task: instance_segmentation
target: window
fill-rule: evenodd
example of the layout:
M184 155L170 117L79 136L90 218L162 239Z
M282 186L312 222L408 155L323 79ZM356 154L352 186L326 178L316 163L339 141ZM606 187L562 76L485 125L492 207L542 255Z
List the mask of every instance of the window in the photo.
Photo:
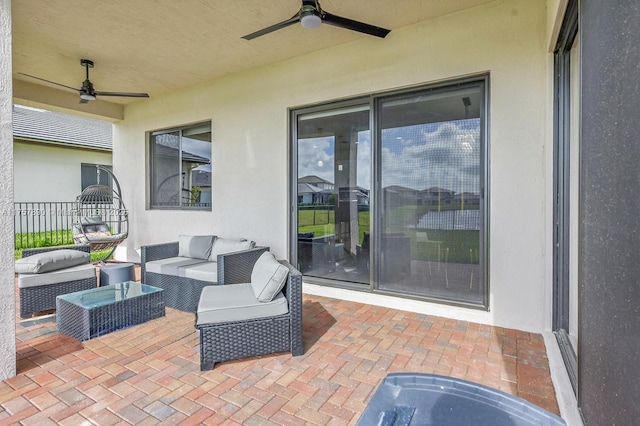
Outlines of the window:
M488 207L486 188L488 164L487 153L486 95L488 76L317 106L292 111L292 168L292 199L297 201L297 211L292 220L292 258L308 280L321 284L347 287L482 308L488 308L487 249Z
M211 123L207 122L184 127L152 132L149 139L150 165L150 203L152 209L184 209L211 210L212 197L211 190Z

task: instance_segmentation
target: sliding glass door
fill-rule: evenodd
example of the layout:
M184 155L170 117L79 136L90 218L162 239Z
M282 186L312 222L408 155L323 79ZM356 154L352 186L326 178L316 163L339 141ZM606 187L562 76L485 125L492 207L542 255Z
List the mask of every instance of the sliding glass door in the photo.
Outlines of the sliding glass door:
M483 209L483 133L484 93L483 84L472 84L466 86L403 94L379 99L377 105L379 117L378 138L379 142L380 174L379 202L376 210L379 214L379 249L375 258L378 271L377 289L411 295L484 305L485 291L480 261L483 257L482 235Z
M486 251L487 205L485 183L487 179L486 132L486 76L474 79L390 94L374 95L363 99L317 106L292 111L292 171L295 214L292 218L292 258L308 280L330 285L356 287L363 290L388 293L486 308L488 304Z
M371 152L369 103L303 113L296 117L297 139L297 168L296 172L297 190L297 267L307 276L347 282L369 284L369 217L371 178Z

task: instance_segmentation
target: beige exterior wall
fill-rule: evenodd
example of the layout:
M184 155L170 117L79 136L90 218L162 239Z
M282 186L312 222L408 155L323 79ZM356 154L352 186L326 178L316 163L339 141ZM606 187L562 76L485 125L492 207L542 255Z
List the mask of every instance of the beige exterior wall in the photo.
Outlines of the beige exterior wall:
M13 155L12 132L12 67L11 0L0 0L0 195L0 260L0 381L14 376L16 371L15 316L15 302L13 250L14 246L13 229L13 215L9 213L13 210L13 168L12 159Z
M139 260L137 251L141 245L176 240L180 233L211 233L228 237L247 237L267 246L280 258L288 257L289 172L288 108L481 73L490 72L489 120L490 158L490 310L486 312L413 301L306 286L307 291L461 319L538 332L550 328L550 261L548 192L551 188L548 150L552 147L549 109L549 19L545 1L506 0L395 30L384 41L370 36L348 44L296 58L128 106L125 110L125 120L114 127L114 171L122 183L124 200L130 211L130 236L116 253L120 259ZM209 212L146 211L146 132L203 120L212 120L213 210Z
M111 152L107 152L73 149L63 147L31 143L15 142L14 147L14 186L15 202L22 202L34 201L43 202L73 202L81 191L81 163L112 165L112 157ZM107 176L102 176L102 183L106 183Z

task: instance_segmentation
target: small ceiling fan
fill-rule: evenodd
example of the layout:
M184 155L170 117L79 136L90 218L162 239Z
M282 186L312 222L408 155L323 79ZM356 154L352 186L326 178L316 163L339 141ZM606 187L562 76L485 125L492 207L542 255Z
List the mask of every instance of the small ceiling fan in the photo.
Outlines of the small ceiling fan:
M331 14L323 10L317 0L302 0L302 5L299 11L289 19L242 37L247 40L251 40L291 25L300 22L303 27L312 29L317 27L323 22L327 24L383 38L390 32L390 30L353 20Z
M142 97L147 98L150 96L146 93L113 92L97 91L95 90L92 83L89 79L89 68L94 68L94 61L86 59L81 59L80 63L86 70L86 78L83 82L81 88L79 89L31 75L20 72L18 74L70 89L76 91L80 94L80 103L86 103L90 101L96 100L97 96L107 96L130 97Z

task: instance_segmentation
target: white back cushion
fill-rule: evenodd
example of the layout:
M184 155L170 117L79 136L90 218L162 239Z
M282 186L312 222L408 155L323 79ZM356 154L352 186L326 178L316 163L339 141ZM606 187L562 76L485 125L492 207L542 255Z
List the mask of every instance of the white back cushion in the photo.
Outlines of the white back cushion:
M285 284L288 275L289 269L285 266L279 263L269 251L263 253L254 265L251 276L251 285L257 299L261 302L269 302L281 291Z
M211 252L212 245L215 237L212 235L180 235L179 238L178 245L179 251L178 256L199 259L208 259Z
M212 261L217 261L217 255L223 254L246 250L250 249L254 246L254 242L243 239L234 240L234 239L221 238L217 237L214 241L209 260Z

